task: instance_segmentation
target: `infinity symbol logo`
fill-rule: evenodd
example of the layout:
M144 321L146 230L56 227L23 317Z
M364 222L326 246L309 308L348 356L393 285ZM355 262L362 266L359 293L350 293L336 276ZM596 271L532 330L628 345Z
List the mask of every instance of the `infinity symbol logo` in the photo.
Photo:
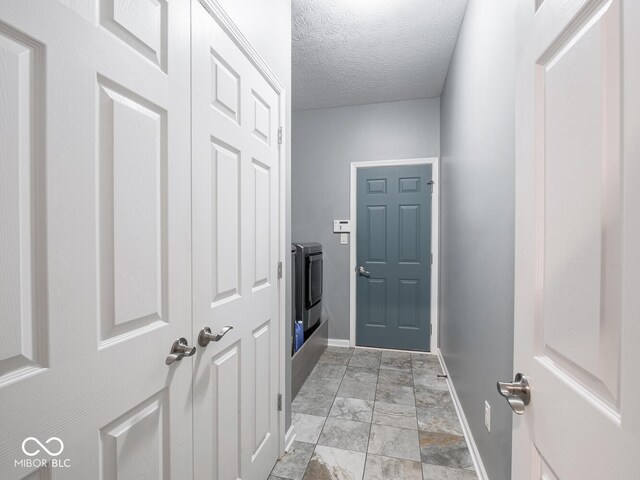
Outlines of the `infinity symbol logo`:
M25 454L29 456L33 456L37 455L40 451L40 449L36 449L35 451L31 452L27 451L26 445L29 441L34 442L43 450L49 455L54 457L59 455L63 452L64 448L64 444L60 439L56 437L52 437L46 440L45 444L49 444L51 442L58 442L59 446L59 451L55 452L50 451L44 444L34 437L27 437L22 443L22 449Z

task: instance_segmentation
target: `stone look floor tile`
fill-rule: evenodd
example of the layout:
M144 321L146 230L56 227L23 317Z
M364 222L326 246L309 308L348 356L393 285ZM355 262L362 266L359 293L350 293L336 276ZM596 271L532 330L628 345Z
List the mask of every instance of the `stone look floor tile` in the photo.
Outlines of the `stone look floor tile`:
M304 383L300 390L300 393L317 394L324 395L335 396L339 388L341 381L339 378L331 378L309 377Z
M410 387L391 385L382 383L377 385L376 394L376 401L379 401L387 403L395 403L407 405L415 405L414 389Z
M436 376L439 375L435 372L429 373L420 373L416 374L414 370L413 381L414 379L414 385L417 389L419 387L432 389L448 391L448 385L446 379L441 377Z
M318 361L320 363L324 363L340 365L346 365L349 363L351 356L351 352L347 350L343 352L335 351L334 350L330 351L325 350Z
M427 363L420 363L412 362L412 370L414 375L429 374L436 375L443 374L442 369L439 364Z
M299 393L293 401L292 404L292 412L312 415L327 416L329 412L334 400L333 396L303 393Z
M458 469L427 464L428 463L423 463L423 480L477 480L477 476L474 470Z
M328 418L326 421L317 445L321 445L359 452L366 452L371 424L334 418Z
M448 390L442 390L430 389L416 385L415 392L416 406L444 405L453 407L453 400Z
M269 480L362 480L383 480L467 480L476 479L472 464L446 380L436 377L442 371L437 356L432 355L359 348L328 347L292 405L292 420L296 428L296 439L291 450L276 465Z
M291 480L301 480L303 477L310 459L314 451L314 445L309 443L294 441L291 448L275 465L271 473L273 476L285 478Z
M406 460L369 454L368 453L365 466L364 480L389 480L393 479L402 480L422 480L422 463Z
M456 435L464 435L456 411L452 404L450 405L442 404L444 405L433 405L425 407L417 407L417 417L419 429L424 431L448 433Z
M353 351L353 356L373 356L379 358L380 358L382 354L382 350L370 348L355 348Z
M429 432L419 431L421 458L423 463L427 463L437 465L464 469L469 468L472 464L470 454L463 436L455 435L445 433Z
M380 364L380 356L372 355L355 355L355 353L351 357L349 362L349 366L363 367L372 368L379 368Z
M395 385L413 387L413 377L410 371L402 371L398 370L386 369L380 368L378 376L378 383L385 383Z
M376 393L376 383L366 383L355 381L343 380L338 391L337 395L343 397L357 398L374 401Z
M346 420L351 420L360 422L371 423L374 401L352 398L340 397L336 397L329 414L329 418L336 418Z
M381 359L380 369L389 369L396 370L407 371L411 372L412 366L411 359L392 357L385 357L384 354Z
M417 430L417 422L416 407L411 405L405 405L381 402L376 402L374 406L373 417L372 421L374 424L391 426L410 429Z
M342 379L347 367L346 365L337 365L326 363L318 363L315 367L311 373L308 378L331 378Z
M363 476L366 456L366 453L348 451L319 445L316 448L304 476L304 480L361 480Z
M356 381L366 383L377 383L378 375L378 369L369 367L359 367L349 366L346 370L344 375L343 380L350 381Z
M327 417L296 413L292 413L292 422L295 427L295 436L296 440L304 442L316 444L318 440Z
M411 354L407 352L403 352L390 350L382 350L382 355L381 353L382 358L392 358L406 360L411 360Z
M367 452L370 454L374 454L416 461L420 461L420 452L418 440L418 432L415 430L379 425L372 425Z

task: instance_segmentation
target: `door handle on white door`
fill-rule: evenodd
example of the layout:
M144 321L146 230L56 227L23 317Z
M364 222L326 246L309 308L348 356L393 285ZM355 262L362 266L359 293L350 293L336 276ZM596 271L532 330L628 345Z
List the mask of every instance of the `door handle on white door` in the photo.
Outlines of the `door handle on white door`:
M183 357L187 357L195 355L196 350L196 346L189 346L187 340L184 338L180 338L174 342L169 355L166 358L166 364L169 365L177 361L180 361Z
M217 335L213 335L210 328L206 325L200 332L198 338L198 344L203 347L206 347L211 341L218 342L227 332L234 328L231 326L225 326Z
M370 272L366 270L363 266L359 266L356 268L356 272L361 276L370 277Z
M518 415L522 415L525 411L525 407L530 403L531 391L527 378L522 373L517 373L513 383L509 382L497 382L497 387L499 394L506 398L513 411Z

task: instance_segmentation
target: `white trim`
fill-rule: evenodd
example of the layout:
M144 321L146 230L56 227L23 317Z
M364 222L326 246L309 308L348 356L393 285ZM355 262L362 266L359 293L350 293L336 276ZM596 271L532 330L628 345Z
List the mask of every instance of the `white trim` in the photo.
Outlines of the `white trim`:
M350 347L350 340L348 339L328 339L328 346L341 347Z
M477 476L479 480L489 480L489 478L480 455L472 433L459 399L440 349L438 347L437 351L437 355L440 361L444 373L447 377L447 382L453 401L456 410L462 426L463 432Z
M351 163L350 186L350 215L352 226L350 242L350 260L349 264L350 284L350 310L349 314L350 332L349 345L355 348L356 330L356 279L355 270L356 266L357 200L357 168L392 166L421 165L423 164L432 165L432 178L434 182L432 200L432 218L431 241L433 257L433 264L431 270L431 313L430 317L432 328L430 346L430 352L436 352L438 348L438 331L439 327L438 306L439 266L439 202L440 194L439 157L354 162Z
M280 175L279 182L279 246L279 258L273 261L282 261L284 267L289 252L286 246L286 123L286 92L284 86L265 61L232 20L219 3L219 0L199 0L201 4L269 84L278 96L279 108L277 128L282 127L282 142L278 147ZM279 391L284 397L286 390L286 379L285 366L287 349L285 336L286 326L286 282L288 275L287 269L283 267L283 274L278 283L279 295L279 342L278 359ZM285 451L288 440L292 441L294 430L292 425L288 432L285 432L285 407L278 413L279 431L279 450L282 455Z
M291 448L296 436L295 431L294 425L292 424L287 432L285 436L285 447L284 451L287 452L290 451ZM284 454L284 452L280 453Z

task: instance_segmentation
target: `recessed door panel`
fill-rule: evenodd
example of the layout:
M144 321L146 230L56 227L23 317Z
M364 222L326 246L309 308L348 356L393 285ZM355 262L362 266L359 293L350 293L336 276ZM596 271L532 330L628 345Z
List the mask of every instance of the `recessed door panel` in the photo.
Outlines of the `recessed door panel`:
M37 220L45 218L45 205L41 194L36 194L43 179L44 170L41 134L43 112L41 84L44 72L42 46L33 40L5 26L0 24L0 83L4 92L0 97L0 203L0 245L0 316L3 321L3 331L0 335L0 385L22 371L46 366L47 357L45 344L47 325L44 292L39 290L46 287L46 279L42 273L43 259L37 253L44 243L44 230Z
M210 205L212 270L212 307L240 295L240 266L239 262L241 229L240 218L240 197L241 193L240 176L240 152L232 147L217 140L212 140L211 147L212 162L211 169L211 201Z
M100 257L101 343L158 321L168 321L165 317L167 292L166 223L167 192L166 187L166 111L105 79L99 78L99 147L98 169Z

